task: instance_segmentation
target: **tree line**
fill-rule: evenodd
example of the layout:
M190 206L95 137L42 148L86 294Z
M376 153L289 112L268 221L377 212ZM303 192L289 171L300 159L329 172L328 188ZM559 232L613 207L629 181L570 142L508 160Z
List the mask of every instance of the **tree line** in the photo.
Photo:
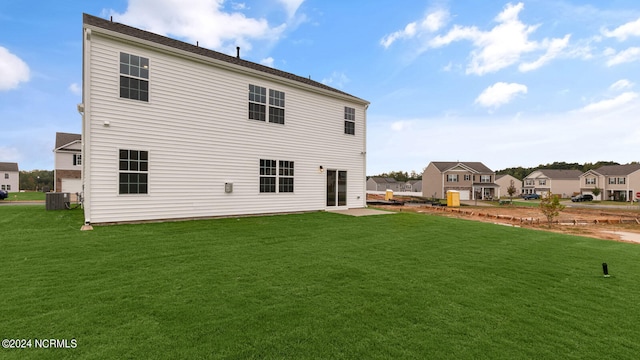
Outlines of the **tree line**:
M54 171L50 170L33 170L29 171L19 171L19 184L20 190L31 191L49 191L53 190L54 178Z

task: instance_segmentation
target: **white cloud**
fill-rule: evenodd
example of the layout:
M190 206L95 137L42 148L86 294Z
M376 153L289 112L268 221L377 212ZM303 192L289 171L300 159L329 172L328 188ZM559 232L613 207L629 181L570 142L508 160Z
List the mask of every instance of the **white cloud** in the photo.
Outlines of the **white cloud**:
M396 121L392 123L390 127L392 131L399 132L405 131L406 130L410 130L410 129L412 125L412 121L400 120L402 121Z
M606 37L611 37L615 38L620 41L624 41L628 38L634 36L640 36L640 18L636 20L622 25L610 31L606 29L602 29L602 34Z
M406 25L404 29L394 32L383 37L380 41L381 45L386 48L390 47L395 41L402 39L410 39L425 33L430 33L438 31L448 20L449 16L449 12L443 10L437 10L426 14L424 18L420 21L412 22Z
M270 67L273 67L274 61L275 60L271 57L269 57L262 59L260 62L260 64Z
M611 67L612 66L630 62L639 61L640 59L640 47L631 47L627 49L617 53L609 48L605 50L605 55L611 56L607 62L607 66Z
M247 18L242 12L223 12L223 0L129 0L127 10L121 14L111 11L115 21L142 28L155 33L182 38L191 43L199 42L202 46L233 54L236 46L241 46L244 51L250 51L252 47L252 40L278 40L286 27L286 23L273 27L264 19Z
M632 88L634 85L633 83L626 79L622 79L618 81L611 85L609 89L613 91L618 91Z
M72 83L69 87L69 89L73 94L80 95L82 94L82 86L76 83Z
M321 83L330 86L340 89L344 87L350 80L344 73L335 71L331 75L331 76L322 80Z
M566 48L569 42L571 36L568 33L564 38L560 39L553 39L550 41L546 40L544 41L549 43L542 46L547 48L547 52L535 61L528 63L523 63L519 65L519 71L525 72L537 69L541 67L555 58Z
M521 62L524 55L542 53L537 60L522 63L519 67L520 71L529 71L539 68L562 54L569 44L570 35L566 34L563 38L545 39L539 41L531 40L530 36L537 30L540 25L527 25L520 21L519 14L524 8L524 3L513 4L509 3L494 19L498 24L488 31L483 31L475 26L467 26L455 25L447 33L438 35L429 40L427 49L446 46L454 42L464 40L471 41L474 47L470 54L471 59L466 69L466 73L480 75L495 72L512 65ZM578 53L583 54L584 48Z
M24 61L4 47L0 47L0 91L15 89L20 83L29 81L30 77L30 70L28 66Z
M629 150L640 148L640 132L622 129L637 129L637 115L640 111L640 101L632 101L614 111L592 112L571 112L536 114L525 113L504 117L494 115L475 117L443 116L424 118L380 118L372 114L368 117L367 126L368 143L373 144L367 151L367 174L372 175L399 169L407 171L424 169L431 161L481 161L494 171L515 166L532 167L542 164L560 161L584 163L610 160L625 163L637 160L637 152ZM616 139L612 141L600 142L598 146L584 146L586 139ZM500 141L487 141L487 136L492 139L500 139ZM533 136L527 136L522 134L544 134ZM388 131L393 124L395 131ZM398 125L408 123L410 127ZM574 136L578 130L581 136ZM388 168L389 164L393 165L393 169ZM457 146L451 146L453 140Z
M484 107L496 108L508 103L521 93L526 94L528 89L525 85L513 83L498 82L484 90L476 99L474 102Z
M277 0L282 4L283 4L286 10L289 17L289 19L293 17L304 0Z
M608 99L592 103L587 105L577 112L589 113L610 111L615 110L631 102L638 97L638 93L632 92L625 92L612 99Z

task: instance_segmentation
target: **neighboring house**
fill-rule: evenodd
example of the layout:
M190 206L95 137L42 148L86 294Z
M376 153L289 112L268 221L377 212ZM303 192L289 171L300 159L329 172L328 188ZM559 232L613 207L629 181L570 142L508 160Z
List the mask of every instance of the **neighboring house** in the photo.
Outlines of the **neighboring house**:
M82 193L81 171L82 165L82 152L81 135L69 133L57 132L54 153L54 179L55 177L54 192Z
M499 186L495 182L495 172L490 169L480 162L432 162L424 169L422 180L422 192L424 197L445 198L448 190L460 191L460 200L491 199L500 197Z
M373 176L375 177L370 177L367 181L366 189L370 191L381 191L392 190L396 192L404 191L405 183L399 182L393 178L387 177L381 177Z
M11 192L19 192L19 169L17 163L7 162L0 162L0 189L5 190Z
M613 165L603 166L597 169L589 170L580 176L580 192L583 193L593 194L593 191L596 187L600 189L600 194L597 196L594 195L594 199L601 200L630 201L638 198L635 194L640 191L640 164L629 164L625 165Z
M83 101L77 108L83 115L83 172L85 224L197 218L221 216L309 211L366 207L366 113L369 102L310 79L241 59L239 48L237 56L230 56L101 18L83 14Z
M515 188L515 192L513 195L514 197L520 195L522 191L522 181L518 179L511 175L505 174L507 175L495 175L495 182L499 187L499 191L502 196L509 196L508 189L512 183Z
M581 171L577 170L547 169L539 169L534 171L524 178L522 192L524 194L534 194L544 195L550 191L554 194L559 195L563 198L571 197L574 193L579 192Z
M407 182L408 191L413 192L417 192L422 193L422 180L411 180Z
M422 184L421 180L410 180L406 182L397 181L396 179L388 177L384 177L374 176L367 179L367 185L366 189L369 191L381 191L392 190L395 192L421 192L421 188Z

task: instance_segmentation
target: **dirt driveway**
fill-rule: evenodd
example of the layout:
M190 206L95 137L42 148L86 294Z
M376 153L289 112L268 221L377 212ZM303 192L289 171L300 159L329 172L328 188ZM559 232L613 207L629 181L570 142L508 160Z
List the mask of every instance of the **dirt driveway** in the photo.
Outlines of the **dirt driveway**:
M566 207L560 214L554 223L549 226L546 219L538 207L530 207L506 205L496 206L463 206L459 208L435 207L428 205L416 205L408 204L403 206L375 205L374 207L395 211L407 211L479 221L509 225L575 235L592 237L601 239L623 241L636 243L640 241L640 212L637 208L619 209L614 208L610 209L577 207Z

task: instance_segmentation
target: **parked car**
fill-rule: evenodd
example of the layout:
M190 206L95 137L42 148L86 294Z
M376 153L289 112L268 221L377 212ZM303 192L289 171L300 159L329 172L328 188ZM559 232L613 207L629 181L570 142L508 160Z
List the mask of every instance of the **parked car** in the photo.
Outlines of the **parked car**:
M0 190L0 200L4 200L4 199L8 198L8 192L4 190Z
M571 199L572 202L576 202L591 201L593 200L593 196L590 194L581 194L579 195L573 196Z
M540 195L535 193L531 193L533 194L525 194L522 196L524 200L536 199L540 199Z

